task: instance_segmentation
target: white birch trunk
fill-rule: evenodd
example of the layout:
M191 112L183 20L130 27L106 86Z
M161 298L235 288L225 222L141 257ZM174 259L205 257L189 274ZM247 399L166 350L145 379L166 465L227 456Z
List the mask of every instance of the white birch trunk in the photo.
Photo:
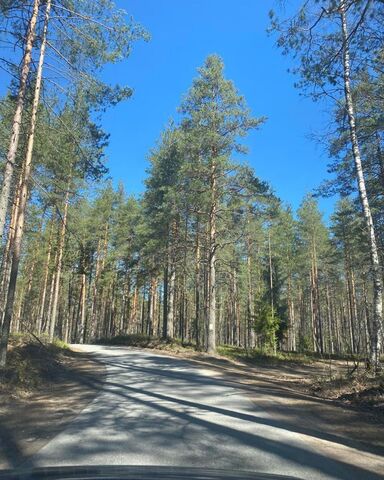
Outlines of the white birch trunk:
M346 6L344 1L341 1L340 8L343 44L343 64L344 86L345 98L349 124L350 133L350 137L357 178L360 199L363 211L368 236L371 262L371 268L373 279L373 284L374 310L370 332L370 365L376 372L379 368L383 333L383 315L382 298L383 294L382 275L378 252L375 230L367 194L356 127L356 122L354 105L352 95L350 75L350 55L348 41L348 30L347 23Z
M216 349L216 218L217 214L216 195L216 167L214 163L212 163L210 185L211 183L211 206L209 222L209 248L208 271L208 327L207 350L208 353L214 353Z

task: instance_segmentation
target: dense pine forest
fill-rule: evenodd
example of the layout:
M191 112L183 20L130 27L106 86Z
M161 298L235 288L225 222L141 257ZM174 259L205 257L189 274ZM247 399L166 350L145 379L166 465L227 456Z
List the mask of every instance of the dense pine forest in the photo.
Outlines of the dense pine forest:
M251 112L233 80L226 77L225 60L214 54L203 60L179 105L178 111L148 153L149 166L142 195L133 195L108 177L105 151L110 136L101 127L102 112L131 97L132 89L122 84L109 85L102 81L103 67L126 59L137 42L149 40L150 34L107 0L0 0L2 89L6 92L0 101L0 157L1 161L0 232L1 237L0 298L1 331L0 364L4 367L10 333L24 332L72 343L89 343L119 335L142 334L169 339L177 339L213 354L219 344L271 352L286 351L360 356L370 368L378 370L383 347L384 147L384 52L383 43L384 3L378 0L309 0L290 19L271 12L270 31L282 53L290 57L294 77L301 92L328 109L329 130L321 136L322 145L332 158L327 179L318 179L319 188L305 196L297 212L279 199L279 192L257 175L247 162L262 163L256 151L248 152L243 141L249 132L264 129L265 112ZM338 199L330 219L324 219L317 202L320 196L334 196ZM127 132L127 142L136 134ZM294 159L286 159L294 170Z

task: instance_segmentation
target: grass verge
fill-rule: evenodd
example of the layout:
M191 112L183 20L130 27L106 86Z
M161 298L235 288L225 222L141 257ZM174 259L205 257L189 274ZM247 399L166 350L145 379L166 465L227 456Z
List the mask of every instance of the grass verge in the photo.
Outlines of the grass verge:
M217 353L222 356L252 364L261 364L276 365L286 363L305 364L309 364L316 360L316 359L307 354L291 352L285 352L277 351L276 353L263 351L258 349L247 349L240 347L226 345L217 347Z
M240 347L225 345L217 347L217 354L230 359L255 364L278 364L290 362L291 363L304 363L309 364L317 359L307 354L282 352L270 353L256 349L247 349ZM162 339L157 337L141 334L132 334L130 335L119 335L114 337L98 339L95 343L101 345L129 346L134 347L161 350L178 353L187 352L201 352L194 343L187 342L183 342L179 339Z

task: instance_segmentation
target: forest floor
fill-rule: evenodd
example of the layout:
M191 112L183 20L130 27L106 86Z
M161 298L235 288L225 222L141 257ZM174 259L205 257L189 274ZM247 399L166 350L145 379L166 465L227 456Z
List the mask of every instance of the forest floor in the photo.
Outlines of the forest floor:
M104 367L85 354L73 351L60 342L53 344L41 343L25 335L13 337L11 341L6 370L0 372L0 468L7 468L19 466L28 458L56 435L98 394L87 380L98 379L104 374Z

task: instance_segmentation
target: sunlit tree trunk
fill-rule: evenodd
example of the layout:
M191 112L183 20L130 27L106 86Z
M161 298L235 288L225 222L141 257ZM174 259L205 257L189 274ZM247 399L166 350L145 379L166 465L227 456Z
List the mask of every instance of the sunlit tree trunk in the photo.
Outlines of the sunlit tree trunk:
M373 279L374 313L372 319L370 333L370 363L372 368L376 371L380 368L380 354L382 345L383 331L383 295L382 274L378 252L376 236L369 202L366 191L366 187L357 133L356 124L354 103L352 95L349 41L349 37L347 24L346 3L344 0L340 4L340 10L343 44L343 63L344 85L345 99L350 132L350 137L358 184L360 199L364 215L365 223L368 237L371 261L371 267Z
M85 339L86 331L85 327L86 323L86 275L83 271L80 276L81 281L80 286L80 303L79 301L80 307L79 322L78 333L78 339L79 343L85 343Z
M200 347L200 286L200 265L201 261L200 256L201 256L200 249L200 239L199 230L200 226L199 221L197 221L196 228L195 251L195 309L194 330L197 349Z
M42 326L45 309L46 297L48 283L50 262L52 250L52 240L54 227L53 221L50 230L46 260L44 272L44 277L41 297L40 302L40 307L36 324L36 329L37 335L41 333Z
M6 245L3 253L1 274L2 274L0 290L1 294L1 304L2 308L1 315L1 325L2 325L4 318L7 295L8 291L9 279L11 267L14 242L16 225L19 209L19 205L22 182L23 177L21 172L19 179L14 195L14 200L12 208L11 217Z
M28 27L23 58L21 66L20 79L16 107L13 119L11 138L6 161L4 168L2 187L0 197L0 242L3 236L9 201L17 151L19 142L21 125L25 102L26 93L32 57L32 53L35 37L35 31L40 3L40 0L34 0L32 12ZM47 6L49 18L50 2ZM44 32L43 34L43 42L44 40Z
M16 288L17 279L21 252L21 243L23 235L27 200L28 196L28 189L30 178L32 163L32 158L35 136L35 132L38 106L39 106L43 67L47 38L47 32L49 20L51 4L51 0L47 0L40 52L39 61L37 69L35 86L27 148L23 168L19 210L16 225L12 258L12 263L9 282L7 299L0 343L0 366L4 367L6 363L6 358L10 327L12 318Z
M171 260L169 268L168 291L168 299L167 322L167 337L172 338L174 337L174 328L175 306L175 296L176 280L176 276L175 265Z
M212 160L210 176L210 190L211 200L209 218L209 240L208 263L208 321L207 344L207 353L214 353L216 349L216 249L217 247L216 242L217 202L217 175L215 162Z
M247 255L247 283L248 281L247 289L248 293L247 304L247 319L248 341L247 343L250 348L255 348L255 332L253 322L254 324L254 310L253 297L252 274L252 264L250 252L251 248L250 247L250 242L248 238L247 245L248 250Z
M49 336L51 342L54 336L57 318L58 303L60 287L61 276L62 266L62 262L64 250L65 239L67 227L67 220L69 200L69 184L65 195L64 206L64 210L63 215L61 221L61 226L59 236L56 268L55 277L54 292L52 305L52 309L50 321Z

